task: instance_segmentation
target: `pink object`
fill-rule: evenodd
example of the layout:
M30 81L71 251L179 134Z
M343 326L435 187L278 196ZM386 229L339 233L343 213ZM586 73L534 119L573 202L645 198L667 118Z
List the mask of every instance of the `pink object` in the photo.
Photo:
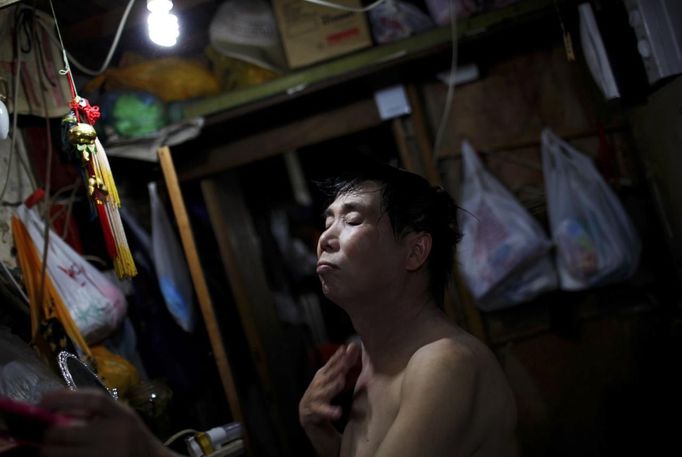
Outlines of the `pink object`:
M73 419L69 416L57 413L35 405L28 403L17 401L7 397L0 397L0 415L7 429L0 431L1 434L10 438L18 445L25 444L30 444L35 445L40 444L43 434L50 426L57 425L67 425L71 423Z

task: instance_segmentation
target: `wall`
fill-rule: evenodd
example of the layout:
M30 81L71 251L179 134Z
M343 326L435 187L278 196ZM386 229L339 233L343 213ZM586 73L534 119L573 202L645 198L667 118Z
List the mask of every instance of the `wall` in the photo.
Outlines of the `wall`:
M674 256L678 274L682 271L682 199L682 184L679 178L679 173L682 167L682 77L678 77L651 95L646 104L635 108L630 112L635 137L653 194L657 210L662 220L666 236Z
M613 286L580 293L553 292L506 311L481 313L491 346L496 350L516 393L519 409L519 434L523 456L601 455L652 455L674 436L657 411L676 408L681 398L674 383L680 381L680 372L670 360L679 359L680 323L672 261L662 235L665 229L662 213L677 236L682 226L678 209L682 195L674 177L680 168L680 80L653 96L648 105L633 110L631 128L626 109L604 102L582 61L567 62L562 44L539 43L529 48L482 61L482 77L478 81L456 88L446 138L436 153L447 187L456 197L460 182L459 144L466 138L480 151L487 168L505 184L543 225L547 222L539 139L543 127L550 127L580 150L594 158L599 169L619 195L645 242L640 270L633 279ZM425 83L422 90L433 133L437 129L447 88L442 83ZM664 211L656 213L643 162L653 165ZM679 265L679 237L670 236ZM633 129L639 141L633 142Z

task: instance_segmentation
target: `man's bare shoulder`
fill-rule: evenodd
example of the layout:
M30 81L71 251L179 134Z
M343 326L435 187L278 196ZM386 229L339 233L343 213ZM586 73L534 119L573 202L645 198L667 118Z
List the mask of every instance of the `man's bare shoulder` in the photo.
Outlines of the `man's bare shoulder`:
M505 375L494 354L484 343L467 333L459 330L425 344L415 352L405 369L404 388L403 392L404 396L423 395L423 388L428 387L430 394L440 397L440 404L444 409L450 405L458 405L470 411L467 430L468 437L481 445L481 449L493 449L492 455L510 455L516 423L516 407L514 398ZM489 455L487 451L480 455Z
M439 394L448 395L450 391L460 391L465 388L470 395L476 389L480 373L487 364L487 349L479 342L465 333L453 331L427 342L417 349L408 362L404 372L405 387L409 388L416 383L442 387L447 390ZM455 380L455 382L437 382L441 380Z
M416 350L408 363L406 369L424 364L438 363L442 365L444 369L453 368L464 368L478 370L497 364L495 356L490 349L477 338L457 327L449 325L432 338L428 339Z
M412 374L416 376L456 376L472 383L476 390L503 390L506 394L508 386L506 377L495 355L490 348L481 341L458 327L451 326L436 336L426 341L415 351L405 368L405 376L408 377Z

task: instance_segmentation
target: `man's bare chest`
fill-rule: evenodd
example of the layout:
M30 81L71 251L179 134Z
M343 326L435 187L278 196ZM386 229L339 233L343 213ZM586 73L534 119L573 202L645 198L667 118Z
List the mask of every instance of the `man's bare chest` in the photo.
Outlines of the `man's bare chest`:
M400 394L402 375L390 378L359 379L355 391L347 425L343 434L341 457L360 457L373 455L385 437L396 417L400 406Z

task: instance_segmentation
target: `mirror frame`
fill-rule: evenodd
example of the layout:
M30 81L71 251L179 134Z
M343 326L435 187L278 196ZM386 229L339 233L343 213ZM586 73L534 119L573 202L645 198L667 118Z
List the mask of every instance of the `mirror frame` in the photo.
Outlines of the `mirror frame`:
M97 375L81 360L75 355L67 351L61 351L57 357L59 369L64 380L70 390L76 390L80 388L75 382L68 366L68 361L71 359L82 366L84 368L93 376L95 383L115 399L118 399L116 389L109 389Z

